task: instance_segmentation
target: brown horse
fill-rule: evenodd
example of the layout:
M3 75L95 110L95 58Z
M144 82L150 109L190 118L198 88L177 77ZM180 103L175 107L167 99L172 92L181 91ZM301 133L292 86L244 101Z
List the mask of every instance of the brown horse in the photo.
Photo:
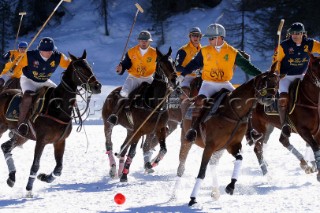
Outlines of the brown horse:
M200 147L204 148L200 169L197 178L191 197L189 204L190 206L196 203L196 198L202 181L205 177L206 169L210 159L213 154L215 155L225 149L235 157L236 161L231 183L226 188L226 192L229 194L233 194L235 183L238 177L241 165L242 159L240 152L242 147L241 142L247 128L248 117L251 112L253 106L259 101L261 104L270 105L277 91L279 79L278 75L275 72L271 71L259 75L238 87L233 91L226 95L222 100L221 105L217 108L216 112L211 112L211 104L208 108L208 115L201 126L195 142ZM184 118L181 136L181 146L179 159L180 163L177 174L182 176L183 172L180 168L184 168L185 161L192 144L185 139L185 134L191 125L191 120L188 118Z
M146 134L155 133L157 138L160 143L160 147L159 154L151 161L147 163L146 167L150 169L158 164L159 162L167 152L165 140L167 132L166 127L169 115L167 108L167 96L171 93L172 89L169 85L176 87L176 77L177 77L174 63L170 55L171 55L172 50L170 46L168 53L164 56L157 48L157 64L153 82L149 85L142 85L130 94L131 98L130 99L129 109L126 108L122 110L118 116L118 124L119 124L127 129L127 136L121 147L121 150L118 156L120 156L118 175L121 182L126 182L132 160L135 155L137 143L142 136ZM121 88L117 88L109 94L103 106L102 113L104 124L104 129L106 140L106 150L109 157L110 169L109 174L112 178L116 177L116 163L113 154L113 145L111 138L113 126L108 123L107 119L113 111L113 108L119 97L119 92ZM129 145L130 149L126 161L124 161Z
M9 177L6 183L12 188L14 184L16 171L11 152L14 148L23 144L30 138L36 140L34 158L26 188L28 197L32 197L32 189L36 176L39 180L50 183L57 177L61 175L65 142L72 130L73 108L76 104L76 95L80 94L78 86L84 89L89 93L97 94L101 92L101 84L97 81L92 69L86 60L86 51L84 51L82 57L78 58L70 54L71 62L67 69L62 76L61 83L55 88L46 88L40 89L39 93L42 91L48 91L41 96L35 96L34 101L39 103L43 101L42 109L36 112L36 116L31 116L28 122L32 130L26 138L20 136L16 134L8 141L2 144L1 147L4 154L9 171ZM0 95L0 136L8 129L13 130L17 128L17 120L12 119L8 119L7 110L12 107L11 102L22 94L19 90L5 90ZM56 166L51 174L41 174L37 175L40 165L40 159L45 146L51 143L53 143Z
M300 83L296 95L295 105L292 107L291 112L288 117L290 125L292 126L293 132L298 133L311 147L314 153L318 172L317 176L317 180L320 181L320 116L319 112L320 82L320 57L315 57L311 54L308 69L303 79ZM255 143L254 149L263 173L263 174L267 174L267 166L263 154L263 144L268 138L271 133L270 128L275 127L281 129L280 119L278 115L268 115L266 114L262 105L257 105L256 109L253 111L251 121L246 135L248 140L252 142L252 136L255 138L254 133L259 137L255 139L253 139ZM313 172L312 168L308 166L302 155L290 144L289 139L285 137L281 137L280 142L300 160L300 165L305 171L307 173ZM292 101L294 98L292 95L291 97Z
M168 128L167 137L175 130L177 129L178 124L182 122L181 100L180 98L181 90L175 90L169 98L168 103L168 105L169 119L167 124ZM155 171L151 168L150 170L146 167L150 161L152 157L153 151L154 149L159 143L155 134L151 133L152 134L147 134L145 141L143 144L144 168L145 166L146 173L151 173ZM189 101L189 99L195 97L198 93L199 90L201 86L202 80L201 76L199 76L192 80L192 81L190 85L190 97L189 97L184 101Z

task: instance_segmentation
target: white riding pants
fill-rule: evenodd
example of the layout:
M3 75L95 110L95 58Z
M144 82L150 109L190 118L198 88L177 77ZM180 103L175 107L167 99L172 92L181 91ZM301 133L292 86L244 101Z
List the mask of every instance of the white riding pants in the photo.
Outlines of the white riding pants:
M303 79L304 75L304 74L300 75L286 75L284 78L280 79L279 84L279 93L288 93L290 84L296 79L301 78L299 79Z
M223 88L225 88L231 91L233 91L235 89L231 83L229 81L225 82L217 82L207 81L203 81L201 87L199 91L199 95L205 95L207 97L211 97L214 93L218 92Z
M47 81L43 82L36 82L30 79L23 75L22 75L20 79L20 83L21 89L23 93L28 90L31 91L35 92L39 89L45 86L52 87L57 87L57 86L54 82L49 79Z
M129 74L120 92L120 95L125 98L127 98L132 91L140 86L143 82L147 82L147 83L151 84L153 80L153 76L152 75L148 77L140 77L138 78L134 76Z
M196 76L186 75L184 79L181 84L181 87L186 87L190 88L190 85L193 79L195 79Z

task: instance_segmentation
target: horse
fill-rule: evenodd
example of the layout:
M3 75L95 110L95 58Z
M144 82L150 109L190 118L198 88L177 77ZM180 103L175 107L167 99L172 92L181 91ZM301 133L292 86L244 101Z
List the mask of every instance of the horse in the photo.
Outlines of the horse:
M27 192L27 197L33 197L32 191L34 182L36 177L41 181L49 183L53 182L57 177L61 176L63 164L63 157L66 139L70 135L72 128L72 119L77 115L72 115L73 108L76 104L76 95L81 95L80 91L77 87L83 88L88 94L87 104L89 104L91 94L97 94L101 93L101 85L97 80L91 68L86 59L86 50L81 57L76 57L69 53L71 61L67 69L63 72L60 84L55 88L42 87L33 99L35 103L33 108L37 107L29 118L30 130L27 136L23 137L14 131L17 127L17 116L8 115L9 108L14 108L14 103L18 108L22 95L20 90L11 90L7 89L0 94L0 137L8 129L14 133L11 139L1 145L2 150L9 170L9 176L6 183L12 188L15 183L15 177L16 171L12 155L12 151L15 147L23 145L29 139L37 140L36 141L33 163L31 167L30 174L26 188ZM40 160L44 147L48 144L53 144L56 163L54 170L49 174L42 173L37 176L40 165Z
M293 133L298 133L313 150L317 169L317 180L320 181L320 128L319 130L320 122L319 106L320 84L320 57L316 57L310 54L310 60L307 71L302 81L300 82L298 87L291 87L289 92L290 94L294 93L294 96L290 95L290 100L296 102L291 104L290 112L288 116L289 123L292 127ZM256 108L253 111L249 128L246 134L247 139L252 142L252 137L254 144L254 150L261 168L264 175L268 172L263 153L263 145L267 140L272 131L272 126L281 129L280 119L276 111L273 115L269 114L266 114L263 106L258 104ZM280 141L284 147L285 147L299 159L301 168L307 173L316 172L316 170L308 165L303 157L290 143L289 138L281 137Z
M172 93L171 85L175 88L177 87L176 80L177 76L173 60L171 57L172 50L170 46L168 53L164 55L157 49L157 63L153 81L150 85L146 84L143 84L130 94L131 99L130 100L129 109L126 108L121 111L118 116L118 124L127 129L127 136L124 142L121 146L121 152L116 156L120 157L119 162L118 174L116 174L116 163L113 151L113 145L111 138L113 126L107 120L109 116L113 111L113 108L119 97L119 92L121 87L115 89L108 95L104 103L102 111L102 116L104 123L106 153L109 158L110 169L109 174L111 178L120 177L120 182L127 182L128 178L129 168L136 152L136 147L139 140L145 134L155 133L157 138L160 143L160 149L158 155L151 161L147 162L146 168L150 169L158 165L159 161L163 158L167 151L165 140L166 138L167 131L166 127L169 115L166 105L168 95ZM130 146L128 155L125 162L125 155L129 147Z
M183 117L181 109L181 101L180 97L181 93L181 90L176 90L169 96L168 105L169 119L167 123L168 128L167 137L175 130L176 130L178 126L182 121L182 117ZM151 173L155 171L153 169L149 169L146 167L147 163L151 160L154 148L159 144L159 142L155 134L151 133L152 134L147 134L145 141L142 148L143 149L144 163L145 173ZM184 101L188 101L193 98L196 97L201 86L202 80L201 76L200 75L195 78L194 78L190 84L190 96L183 100Z
M221 156L221 152L226 149L230 154L234 156L236 160L231 183L227 185L226 192L232 196L239 173L242 161L242 157L240 153L242 146L241 142L247 128L247 122L253 106L258 102L262 104L269 105L273 102L273 99L276 94L278 87L279 77L275 71L270 71L258 75L252 79L236 88L235 90L223 96L217 97L214 94L211 98L215 97L217 104L221 99L221 103L217 109L216 104L205 105L208 106L206 115L204 121L199 129L196 139L194 143L204 149L200 168L193 191L190 198L189 206L195 205L201 183L205 177L206 169L212 155L218 156L217 161ZM187 116L183 119L183 123L181 135L181 144L179 160L180 161L177 173L180 177L183 175L186 158L192 144L185 139L185 134L191 125L191 120ZM188 108L190 106L183 106L184 108Z

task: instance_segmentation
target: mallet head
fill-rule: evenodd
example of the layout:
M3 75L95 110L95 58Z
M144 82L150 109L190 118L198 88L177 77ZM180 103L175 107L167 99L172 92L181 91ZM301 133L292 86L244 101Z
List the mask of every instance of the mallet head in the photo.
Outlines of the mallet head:
M25 13L27 12L19 12L19 15L23 15L22 16L27 14Z
M71 0L64 0L62 1L69 2L69 3L73 1Z
M143 13L144 11L142 7L137 3L135 5L140 12Z

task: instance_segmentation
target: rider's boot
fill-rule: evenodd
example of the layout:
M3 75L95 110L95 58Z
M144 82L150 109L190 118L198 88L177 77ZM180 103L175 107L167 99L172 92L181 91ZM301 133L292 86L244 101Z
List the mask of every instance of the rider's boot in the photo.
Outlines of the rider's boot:
M288 117L288 112L289 94L287 93L281 93L279 98L278 105L280 120L282 128L282 133L281 131L282 136L289 138L291 133L291 128L289 124L288 125L288 120L287 115Z
M29 130L28 122L28 117L29 111L31 107L32 103L32 96L34 93L35 92L31 91L28 90L24 92L20 105L19 110L18 126L17 131L21 136L25 136L28 134Z
M192 120L191 127L187 132L185 136L186 140L190 142L196 141L195 140L197 136L197 129L200 123L201 123L202 117L203 106L206 98L206 96L202 95L198 95L200 96L197 96L195 101L194 106L192 113Z

